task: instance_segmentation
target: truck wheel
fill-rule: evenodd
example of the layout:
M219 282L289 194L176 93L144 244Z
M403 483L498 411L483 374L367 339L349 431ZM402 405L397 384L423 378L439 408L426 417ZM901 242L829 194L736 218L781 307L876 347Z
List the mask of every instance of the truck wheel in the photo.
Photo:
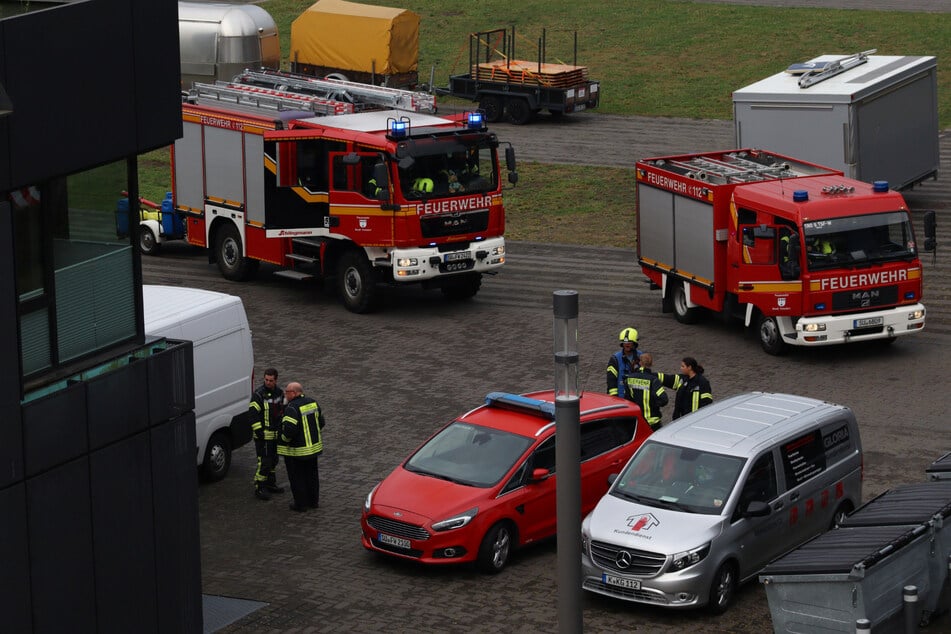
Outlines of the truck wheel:
M671 304L677 321L684 324L692 324L696 323L699 317L699 309L696 307L689 307L685 288L683 283L676 283L671 290Z
M534 114L529 105L528 100L521 98L511 98L506 102L505 109L506 117L509 122L515 125L522 125L530 122Z
M231 444L228 435L222 431L213 433L208 442L202 466L202 474L205 480L209 482L214 482L219 481L224 478L230 468L231 458Z
M785 351L786 345L782 337L778 324L774 318L760 314L758 318L756 328L763 350L769 354L774 355L780 355Z
M501 99L495 96L485 96L480 100L479 107L484 113L486 122L493 123L500 121L503 114L503 105Z
M230 224L217 231L215 239L215 249L218 268L223 276L227 279L235 281L244 281L252 277L257 270L259 262L248 258L244 256L241 240L236 227Z
M508 562L512 551L514 538L514 530L508 522L503 521L492 526L483 539L479 549L477 565L482 572L493 574L500 572Z
M441 290L446 297L456 300L464 300L475 296L480 291L482 275L479 273L456 276L442 285Z
M161 245L157 240L155 235L152 229L146 225L140 225L138 232L138 242L140 252L145 255L156 255L160 250Z
M360 252L352 250L343 254L338 269L338 276L340 294L345 307L352 312L360 314L374 311L379 307L382 297L380 289L376 285L376 274L366 257Z
M735 597L737 588L737 572L734 564L728 561L721 565L715 574L711 584L708 601L708 609L715 614L723 614L729 607L732 603Z

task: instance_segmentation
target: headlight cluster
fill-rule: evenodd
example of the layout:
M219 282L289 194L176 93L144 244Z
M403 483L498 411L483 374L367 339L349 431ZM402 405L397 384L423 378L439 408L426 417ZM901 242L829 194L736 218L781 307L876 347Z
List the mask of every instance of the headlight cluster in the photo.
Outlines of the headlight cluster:
M803 330L805 332L817 332L826 330L826 324L822 323L809 323L804 325Z
M418 258L397 258L397 267L405 267L418 266Z
M372 498L375 492L379 485L378 483L368 494L365 499L363 507L364 512L368 512L371 506L372 502Z
M475 517L479 509L475 507L449 518L432 524L433 530L440 532L457 529L466 525Z
M916 320L924 318L926 312L922 309L921 309L910 312L908 315L908 320Z
M678 571L698 563L706 557L710 550L710 542L698 548L674 554L672 557L671 570Z

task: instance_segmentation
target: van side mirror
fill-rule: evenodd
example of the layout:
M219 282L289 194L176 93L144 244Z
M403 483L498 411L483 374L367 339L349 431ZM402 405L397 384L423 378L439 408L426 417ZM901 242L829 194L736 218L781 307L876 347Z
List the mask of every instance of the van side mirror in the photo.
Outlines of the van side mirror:
M618 473L613 473L608 475L607 481L609 488L616 481L619 475Z
M769 505L763 501L753 500L748 505L743 513L744 517L763 517L769 515L771 511Z
M924 232L925 236L924 247L924 251L929 251L936 252L936 216L935 211L929 210L924 213Z

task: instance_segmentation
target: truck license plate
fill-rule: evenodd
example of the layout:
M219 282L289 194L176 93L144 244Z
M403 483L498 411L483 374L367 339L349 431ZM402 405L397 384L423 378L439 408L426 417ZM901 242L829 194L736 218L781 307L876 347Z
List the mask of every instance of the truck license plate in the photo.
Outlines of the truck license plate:
M877 317L861 318L853 320L853 328L863 328L883 325L883 317L879 316Z
M452 262L456 261L465 260L469 258L469 253L465 251L460 252L448 253L444 256L444 262Z
M641 586L640 580L629 579L604 573L602 576L602 581L607 585L633 590L640 590Z
M403 549L408 550L411 548L411 544L410 540L405 539L392 536L381 533L378 533L378 540L382 543L397 547Z

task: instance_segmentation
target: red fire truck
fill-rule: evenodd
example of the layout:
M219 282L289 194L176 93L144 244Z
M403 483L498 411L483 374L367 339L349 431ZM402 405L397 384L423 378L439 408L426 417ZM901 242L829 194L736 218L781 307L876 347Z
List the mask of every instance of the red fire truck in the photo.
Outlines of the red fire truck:
M756 149L735 150L644 159L636 163L637 193L638 261L653 288L662 290L663 312L673 312L680 323L694 323L704 308L755 328L764 351L779 355L787 345L816 346L876 339L889 340L922 330L926 311L922 303L922 267L908 208L902 197L881 180L871 184L848 179L839 171ZM934 214L926 213L926 245L934 240Z
M494 274L505 264L504 216L498 136L486 129L479 112L444 117L408 109L420 93L331 80L306 79L275 73L217 85L195 84L183 102L183 136L173 147L171 212L183 221L185 238L191 244L208 248L209 258L227 279L248 280L262 261L278 266L276 274L299 279L316 276L335 281L345 307L360 314L379 307L381 295L378 283L417 283L441 289L448 297L465 298L477 294L483 274ZM143 249L175 236L173 229L166 233L164 222L151 221L152 232ZM514 152L510 146L504 151L510 181L516 181ZM431 96L423 106L434 110Z

